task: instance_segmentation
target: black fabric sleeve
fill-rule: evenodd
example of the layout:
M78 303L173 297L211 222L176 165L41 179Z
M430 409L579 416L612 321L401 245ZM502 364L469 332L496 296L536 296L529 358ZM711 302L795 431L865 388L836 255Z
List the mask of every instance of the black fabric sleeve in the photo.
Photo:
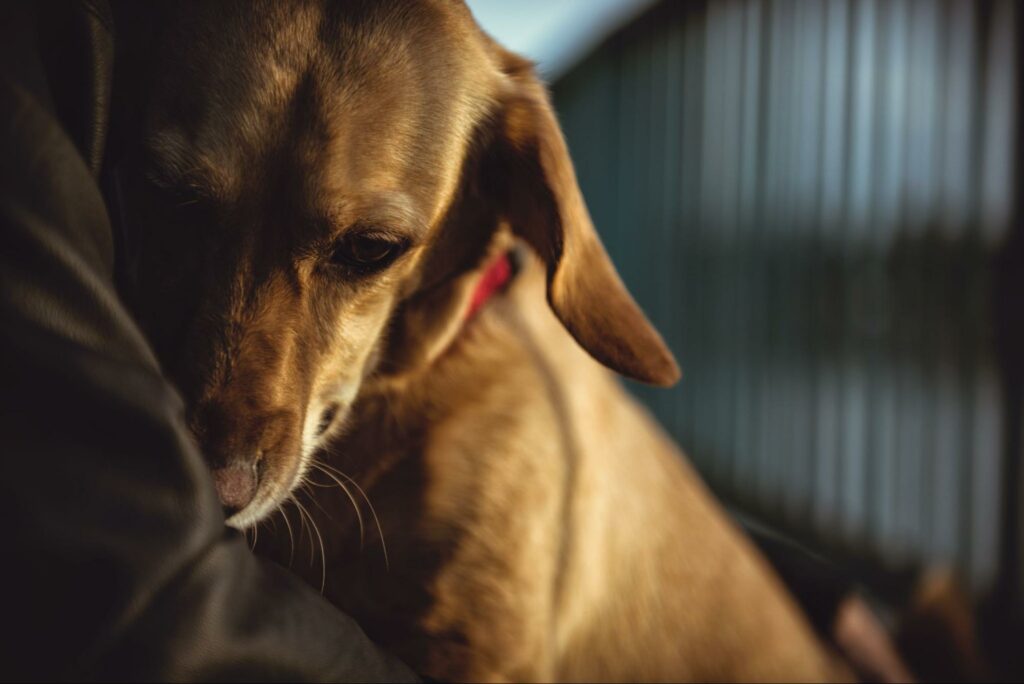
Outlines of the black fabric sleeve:
M408 669L375 649L356 624L290 575L253 557L241 535L226 528L206 467L184 431L181 401L162 377L153 356L114 292L111 230L102 198L84 158L56 118L36 40L36 19L25 4L0 8L0 467L0 521L4 523L0 679L191 680L413 680Z
M853 579L839 567L788 538L734 512L737 521L769 562L803 610L811 623L821 637L827 640L834 640L834 626L837 613L843 600L856 592L857 587Z

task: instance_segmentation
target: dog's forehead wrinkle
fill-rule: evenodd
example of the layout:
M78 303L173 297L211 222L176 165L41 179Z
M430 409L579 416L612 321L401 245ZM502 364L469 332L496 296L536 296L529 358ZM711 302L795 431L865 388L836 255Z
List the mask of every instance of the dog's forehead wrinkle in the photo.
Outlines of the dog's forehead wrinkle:
M214 199L232 196L236 189L237 177L233 170L234 164L229 156L216 147L209 147L191 142L183 131L175 129L163 129L155 132L148 138L145 148L151 167L147 172L151 180L165 187L174 188L188 187Z
M323 208L320 215L330 238L338 238L349 232L369 228L375 228L407 238L415 242L423 238L428 230L427 220L418 206L408 194L399 190L387 190L353 198L337 198L329 195L322 200Z
M181 130L158 135L160 144L180 166L201 166L200 162L215 162L226 171L223 176L248 176L267 152L283 142L287 133L299 131L308 136L318 129L315 108L307 104L315 99L319 79L312 78L318 51L315 40L317 15L310 4L301 4L295 13L274 12L264 6L261 12L262 20L254 21L248 40L240 46L228 42L209 45L204 53L195 56L194 87L183 88L183 97L190 98L189 116L180 118ZM181 108L171 101L163 108L175 111ZM240 51L247 56L241 59L232 55Z
M397 182L416 191L429 221L438 213L437 201L454 182L449 174L479 118L491 106L487 75L479 74L479 60L467 59L467 53L479 52L464 9L456 16L447 5L408 3L379 3L359 21L340 21L323 40L335 58L316 63L320 91L325 95L317 118L328 124L327 164L335 190L342 190L356 183ZM435 40L442 27L450 40Z
M323 111L314 104L321 93L330 91L342 95L348 91L358 89L381 73L382 64L388 66L385 72L392 71L400 65L393 58L401 54L392 41L379 39L374 22L368 20L375 12L364 12L367 18L362 20L352 12L346 12L346 21L332 22L323 8L311 3L301 3L294 11L269 13L261 25L260 35L247 50L252 58L243 61L250 68L243 74L224 74L224 80L236 81L251 94L244 100L251 105L243 112L238 111L237 98L231 97L232 87L215 91L214 97L225 102L217 109L233 111L239 119L233 123L252 140L260 140L280 129L281 118L298 109L307 115L302 124L307 131L314 129ZM309 101L312 106L295 106L297 102ZM374 58L368 63L364 61L370 53Z
M210 73L197 73L206 99L195 108L202 113L192 120L186 146L174 145L175 168L191 168L212 193L237 198L243 184L253 192L280 191L278 182L257 170L275 168L314 187L293 198L309 213L311 203L357 189L390 185L406 187L415 194L417 216L405 211L394 212L399 222L416 228L436 222L457 180L454 172L474 126L488 107L488 89L480 87L484 77L471 68L464 52L475 50L464 12L439 3L379 2L337 10L315 3L300 3L290 12L269 4L247 20L253 39L238 45L207 44L203 61L211 63ZM452 41L436 41L436 32L442 25ZM247 59L219 59L241 48ZM246 68L236 72L226 65L241 62Z

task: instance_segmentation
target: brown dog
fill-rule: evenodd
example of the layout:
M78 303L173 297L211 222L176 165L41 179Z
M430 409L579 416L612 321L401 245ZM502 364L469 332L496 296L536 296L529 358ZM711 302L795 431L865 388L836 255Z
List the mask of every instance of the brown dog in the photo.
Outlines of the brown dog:
M250 528L292 499L314 520L315 536L284 516L261 532L260 549L287 562L294 544L314 546L322 561L300 571L418 671L436 678L484 680L703 679L819 680L842 676L764 563L732 526L669 439L596 360L627 376L666 386L679 377L672 356L626 292L593 230L548 98L526 62L493 44L460 3L399 1L190 4L158 20L159 36L142 46L155 60L150 94L118 170L126 218L144 229L132 299L164 362L186 397L192 423L234 527ZM319 471L375 503L372 511L337 488L299 488ZM507 250L524 243L517 274L508 273Z

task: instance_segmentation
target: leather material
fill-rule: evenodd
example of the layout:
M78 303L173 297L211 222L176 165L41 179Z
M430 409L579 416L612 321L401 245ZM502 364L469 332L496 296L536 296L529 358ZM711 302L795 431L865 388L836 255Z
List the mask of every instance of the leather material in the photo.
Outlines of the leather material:
M241 535L226 528L209 472L185 431L182 402L160 373L154 356L118 298L113 287L114 252L108 215L94 177L102 162L112 47L102 4L35 5L11 3L0 8L0 216L0 519L7 527L3 548L4 580L0 587L4 639L0 640L0 679L182 680L413 680L409 670L377 650L355 624L286 572L253 557Z
M113 19L109 4L100 0L82 0L78 2L55 2L51 0L44 5L38 26L43 58L50 90L54 97L55 111L95 177L99 175L102 164L110 107L114 52L113 47Z

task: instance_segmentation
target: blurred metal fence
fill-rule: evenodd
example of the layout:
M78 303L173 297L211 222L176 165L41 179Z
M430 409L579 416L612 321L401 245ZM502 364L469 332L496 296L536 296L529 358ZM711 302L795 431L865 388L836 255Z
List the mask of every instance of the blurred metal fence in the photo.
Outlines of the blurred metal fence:
M893 568L955 562L978 592L990 589L1001 566L1000 540L1020 543L1002 506L1019 502L1020 485L1003 486L1008 472L1007 433L1021 422L1019 413L1009 418L995 342L993 262L1016 220L1017 111L1016 10L1012 1L777 1L665 2L615 36L553 86L555 100L592 215L624 279L676 352L684 371L683 384L670 392L636 388L721 495L783 528Z

